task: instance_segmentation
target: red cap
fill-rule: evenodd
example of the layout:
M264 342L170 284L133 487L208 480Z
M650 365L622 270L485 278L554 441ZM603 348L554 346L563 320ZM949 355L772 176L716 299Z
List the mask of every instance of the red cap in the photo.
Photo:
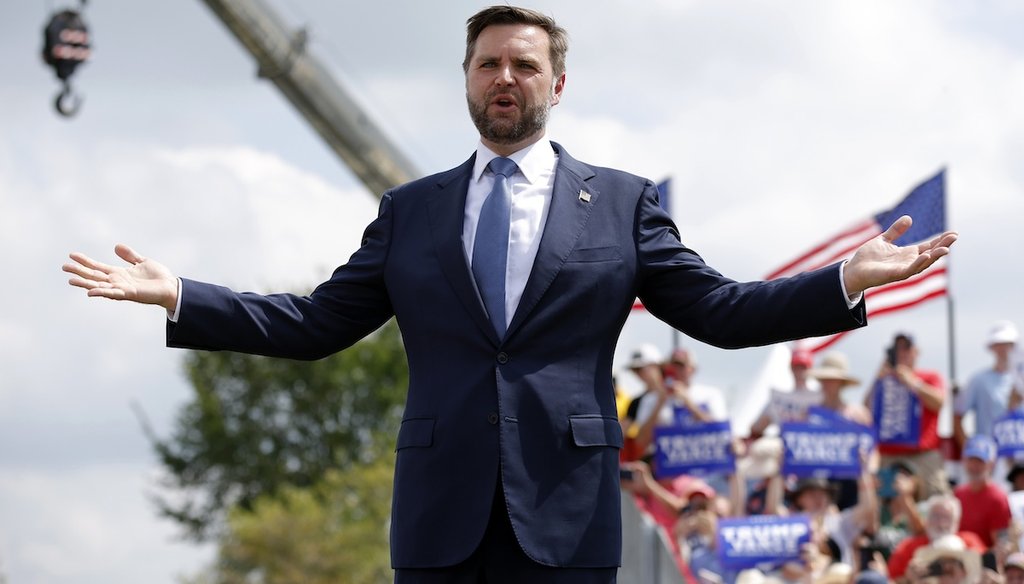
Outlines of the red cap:
M813 366L813 355L810 351L803 349L797 349L792 352L791 365L801 365L809 368Z

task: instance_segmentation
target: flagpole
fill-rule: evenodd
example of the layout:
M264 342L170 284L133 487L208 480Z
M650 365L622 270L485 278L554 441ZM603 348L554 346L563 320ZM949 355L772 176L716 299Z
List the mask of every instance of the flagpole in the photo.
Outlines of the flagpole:
M949 374L950 384L954 395L958 392L959 388L957 379L955 340L954 302L951 294L947 294L947 319L949 362Z

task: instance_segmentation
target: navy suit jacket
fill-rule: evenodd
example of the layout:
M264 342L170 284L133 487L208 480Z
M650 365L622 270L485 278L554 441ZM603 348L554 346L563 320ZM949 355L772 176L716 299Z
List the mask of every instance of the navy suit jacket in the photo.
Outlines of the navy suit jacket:
M582 164L553 142L559 156L549 214L533 269L504 339L498 339L477 294L462 242L464 207L473 159L453 169L394 188L383 195L379 215L366 229L360 248L308 297L238 293L216 286L183 279L179 321L168 325L168 345L198 349L229 350L300 359L318 359L348 347L395 316L406 348L410 376L406 407L398 437L392 524L392 562L396 568L448 567L467 558L482 540L499 480L512 526L525 554L541 564L571 567L613 567L619 565L621 545L618 451L623 439L616 415L611 366L618 336L636 297L656 316L692 337L720 347L738 348L836 332L865 324L863 304L850 311L842 295L838 266L772 282L739 283L722 276L681 243L672 219L658 205L656 188L650 181L619 171Z

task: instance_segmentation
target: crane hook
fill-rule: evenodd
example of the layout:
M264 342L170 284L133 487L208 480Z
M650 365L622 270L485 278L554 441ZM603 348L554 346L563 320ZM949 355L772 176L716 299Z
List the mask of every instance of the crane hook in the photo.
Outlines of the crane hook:
M71 117L78 112L82 104L82 98L74 93L71 87L70 80L76 69L90 58L91 50L91 42L87 26L79 11L65 9L52 15L44 28L44 44L42 54L43 59L47 65L51 66L62 85L62 89L53 102L57 111L63 117ZM82 0L81 5L83 8L86 2Z
M57 95L54 101L54 105L57 112L63 116L67 117L71 117L77 114L82 105L83 99L80 95L75 94L72 89L70 83L65 81L62 89Z

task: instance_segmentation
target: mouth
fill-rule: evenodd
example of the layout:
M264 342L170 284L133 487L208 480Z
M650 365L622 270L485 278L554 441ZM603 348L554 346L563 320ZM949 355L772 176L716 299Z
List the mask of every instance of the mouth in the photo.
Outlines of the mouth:
M510 95L499 95L491 99L490 104L496 107L500 110L510 110L518 107L517 99Z

